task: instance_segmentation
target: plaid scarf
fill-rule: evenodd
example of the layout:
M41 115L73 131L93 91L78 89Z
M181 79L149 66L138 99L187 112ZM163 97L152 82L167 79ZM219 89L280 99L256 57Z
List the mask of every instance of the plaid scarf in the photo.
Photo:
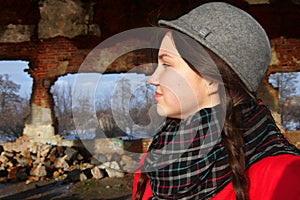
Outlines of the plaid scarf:
M144 162L144 169L147 173L150 181L154 196L149 199L209 199L224 188L231 180L231 169L228 163L228 154L222 142L222 123L220 120L223 113L220 105L215 107L203 109L184 120L168 118L158 133L154 137ZM294 146L290 145L280 132L275 123L267 107L261 103L251 102L252 103L240 105L244 115L243 124L247 130L244 134L244 150L246 157L247 168L254 163L268 156L283 154L287 153L291 154L300 155L300 152Z

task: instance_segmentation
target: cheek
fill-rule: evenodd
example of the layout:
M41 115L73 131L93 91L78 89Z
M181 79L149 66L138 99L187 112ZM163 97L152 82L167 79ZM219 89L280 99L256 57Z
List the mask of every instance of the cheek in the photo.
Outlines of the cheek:
M181 95L181 94L184 90L183 91L182 80L181 81L179 76L172 75L174 76L167 76L163 77L160 81L160 85L163 91L165 101L175 104L179 104L179 99Z
M173 92L166 88L162 87L161 86L161 90L163 94L163 98L159 100L158 99L157 110L159 115L164 116L171 116L175 113L177 114L181 112L181 104L177 96Z
M178 81L178 79L174 80L173 80L167 84L167 82L164 82L165 84L161 86L163 91L165 104L172 105L174 109L184 109L190 105L194 105L197 104L197 95L191 86L185 81Z
M169 76L164 76L160 81L160 85L167 89L168 91L168 93L172 93L173 95L172 99L174 100L174 98L179 99L190 97L194 97L196 96L195 91L195 84L191 84L191 81L188 79L192 79L195 77L187 77L179 74L175 72L176 73L170 73Z
M180 104L180 102L178 94L173 90L169 88L163 88L164 98L164 100L167 104L175 106L179 106Z

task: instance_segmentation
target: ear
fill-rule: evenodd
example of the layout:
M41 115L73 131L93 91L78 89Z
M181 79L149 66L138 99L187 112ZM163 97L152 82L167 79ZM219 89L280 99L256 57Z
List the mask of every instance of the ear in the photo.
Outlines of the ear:
M217 81L213 79L207 78L209 79L206 79L208 89L209 95L217 94L219 89L219 85L218 81Z

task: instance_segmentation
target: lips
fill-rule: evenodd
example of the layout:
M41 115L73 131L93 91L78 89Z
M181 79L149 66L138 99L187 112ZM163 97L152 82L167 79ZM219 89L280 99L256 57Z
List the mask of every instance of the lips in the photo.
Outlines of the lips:
M164 95L162 95L162 94L156 91L154 97L156 99Z

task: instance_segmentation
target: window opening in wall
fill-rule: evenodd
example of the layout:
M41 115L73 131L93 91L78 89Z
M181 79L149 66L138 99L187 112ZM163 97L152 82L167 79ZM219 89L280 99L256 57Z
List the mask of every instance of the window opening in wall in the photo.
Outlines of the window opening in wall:
M29 62L26 61L16 60L13 61L0 61L0 125L0 142L6 142L15 141L16 138L22 135L25 119L27 118L30 111L30 99L32 88L33 81L29 74L23 70L29 69Z
M300 130L300 84L299 86L300 80L300 72L288 72L280 73L279 72L270 75L269 81L272 85L272 86L278 90L278 92L280 103L281 122L285 129L288 130Z
M145 126L150 122L150 118L148 114L148 110L154 103L153 94L154 96L154 88L146 83L147 77L142 74L129 73L123 74L106 74L102 75L98 73L82 73L78 74L70 74L59 78L51 89L55 104L55 114L58 124L58 132L66 139L73 140L77 138L84 139L82 138L91 139L97 137L101 138L106 137L110 138L115 137L130 138L128 139L150 137L154 132L146 132L138 128ZM125 124L129 122L117 119L116 116L120 116L125 113L128 114L127 118L131 118L134 124ZM74 119L82 122L78 128L78 124L74 124ZM77 113L80 113L79 118Z

